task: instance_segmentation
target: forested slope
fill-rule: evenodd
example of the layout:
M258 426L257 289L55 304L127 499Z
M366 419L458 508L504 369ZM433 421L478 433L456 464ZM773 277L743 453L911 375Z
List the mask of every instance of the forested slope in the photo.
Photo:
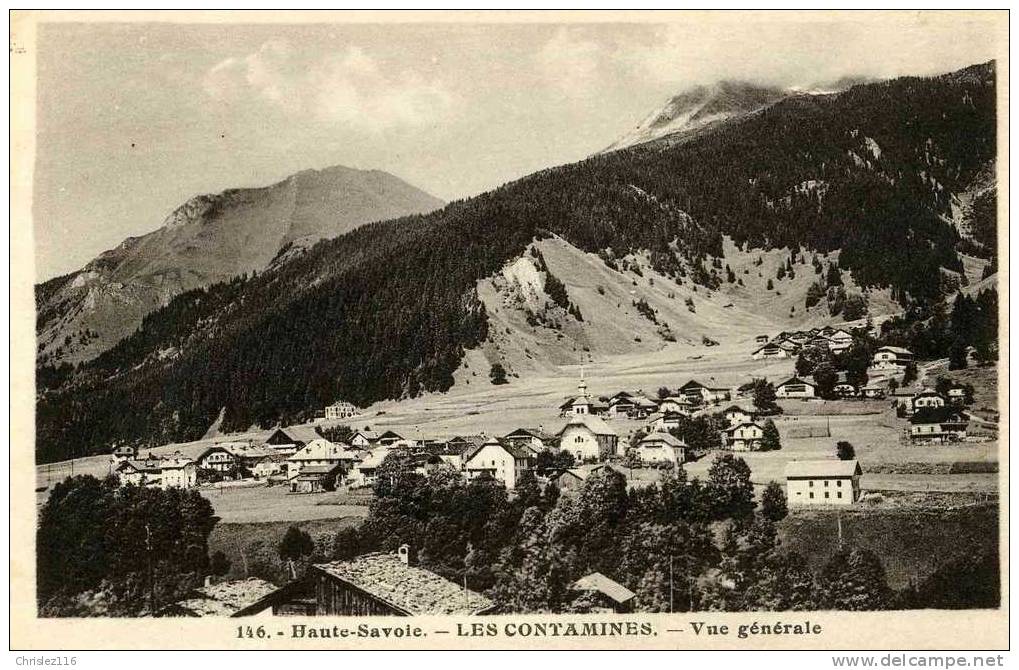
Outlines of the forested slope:
M117 440L154 443L199 437L225 406L224 430L299 418L339 397L362 403L449 388L463 352L487 338L487 319L474 287L538 238L553 232L582 250L600 253L608 263L632 250L648 250L657 271L711 288L721 283L722 234L745 246L840 250L839 263L861 286L890 286L900 302L940 298L939 267L961 270L956 229L946 221L954 194L964 189L995 153L994 64L984 64L938 78L907 78L856 87L835 95L788 98L761 112L672 148L635 147L537 173L475 198L455 202L434 213L374 224L319 244L298 259L253 276L186 293L146 318L138 332L95 360L78 367L39 370L38 455L42 461L107 450Z

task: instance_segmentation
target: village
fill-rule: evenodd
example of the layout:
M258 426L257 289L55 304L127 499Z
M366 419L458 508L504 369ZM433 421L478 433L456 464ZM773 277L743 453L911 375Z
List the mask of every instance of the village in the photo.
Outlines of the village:
M227 483L281 486L293 494L370 488L385 457L396 450L411 454L423 474L442 468L461 474L467 480L482 477L496 479L512 492L524 471L530 471L566 490L576 487L595 467L620 467L632 470L678 468L709 455L703 446L689 444L683 433L692 419L714 419L718 451L756 452L782 449L773 419L783 412L776 401L824 402L817 382L794 375L775 384L762 380L737 387L708 386L692 379L673 390L662 387L656 395L622 389L609 396L592 396L583 377L575 394L556 407L557 427L521 426L502 434L479 433L441 437L405 436L393 429L347 427L366 418L353 404L341 401L324 408L319 424L275 428L263 441L218 441L191 458L179 452L141 458L136 447L122 445L113 450L108 471L128 485L189 488ZM870 369L872 382L858 386L841 378L828 393L835 399L892 402L902 420L902 443L917 445L987 441L985 436L967 436L967 405L972 403L972 390L955 383L940 389L901 383L915 362L909 350L886 345L875 350ZM781 334L751 353L754 360L795 357L803 348L823 346L836 355L850 350L854 337L848 330L827 328ZM796 459L789 462L785 479L798 482L806 471L817 473L818 482L841 479L844 468L832 459L805 461ZM853 504L859 499L859 471L853 477L853 494L835 497L793 496L792 502L800 504Z
M950 472L961 463L994 459L994 422L973 414L974 388L933 374L944 362L917 363L908 349L879 345L867 362L866 381L851 373L800 375L789 364L818 354L840 356L852 350L863 330L827 327L754 338L743 383L721 383L713 373L652 391L613 388L580 366L572 395L527 410L532 422L508 425L514 413L458 412L477 430L427 436L392 408L369 413L343 400L323 408L315 422L147 452L125 444L115 447L98 475L115 477L123 486L198 490L227 524L362 517L387 458L396 454L423 476L444 472L466 481L491 480L512 495L525 480L572 496L596 473L607 469L623 475L630 490L650 486L669 474L703 478L721 453L747 461L757 498L769 486L781 486L790 510L893 508L917 497L995 494L996 469L979 467L971 473L950 478L931 473ZM165 607L158 616L244 616L268 614L483 614L495 607L488 598L414 564L414 547L401 547L399 553L368 553L343 561L310 565L302 578L282 587L253 576L208 582L189 599ZM606 611L627 612L635 595L608 575L594 573L580 578L572 588L595 599ZM484 431L485 418L501 415L500 430ZM698 358L679 365L704 370L714 362ZM736 350L714 354L730 364ZM917 463L930 465L914 473Z

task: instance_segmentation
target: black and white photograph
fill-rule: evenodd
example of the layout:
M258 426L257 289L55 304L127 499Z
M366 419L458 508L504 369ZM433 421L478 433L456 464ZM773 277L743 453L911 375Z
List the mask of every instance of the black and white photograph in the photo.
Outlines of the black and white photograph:
M188 645L173 632L204 619L218 646L324 644L395 618L419 648L517 644L679 648L714 644L840 646L827 617L853 612L887 646L880 617L895 612L902 646L946 643L1007 646L1007 400L1007 230L1008 12L436 12L390 17L351 13L69 13L12 13L10 65L28 92L12 110L12 295L23 286L23 338L12 333L12 355L23 374L23 431L12 426L12 513L26 529L12 576L25 631L108 618L166 633L153 647ZM910 627L933 611L962 626L957 633Z

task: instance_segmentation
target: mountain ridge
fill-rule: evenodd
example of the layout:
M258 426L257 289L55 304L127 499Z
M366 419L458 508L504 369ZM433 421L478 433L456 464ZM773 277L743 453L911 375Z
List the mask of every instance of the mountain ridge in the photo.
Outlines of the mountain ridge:
M132 333L144 316L182 292L264 269L286 248L303 248L323 239L343 234L365 223L434 210L444 203L386 172L335 166L319 170L304 170L264 187L228 189L217 194L201 194L191 197L165 217L159 229L143 235L126 238L120 245L97 256L80 270L37 285L39 357L53 363L87 361Z

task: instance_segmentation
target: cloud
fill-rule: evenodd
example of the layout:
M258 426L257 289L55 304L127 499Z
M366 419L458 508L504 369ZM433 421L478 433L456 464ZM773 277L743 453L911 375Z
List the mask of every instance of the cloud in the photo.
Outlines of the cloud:
M575 29L559 28L553 35L535 54L534 59L537 70L545 81L559 88L565 93L572 96L579 96L589 92L598 84L604 53L603 47L597 42Z
M208 95L217 101L246 103L261 102L303 120L344 125L366 131L378 131L401 127L419 127L442 121L454 108L454 97L439 80L427 80L409 71L392 77L379 62L358 46L349 46L340 52L313 59L301 56L285 40L269 40L255 52L242 57L230 57L210 68L201 84Z
M753 19L717 22L708 26L696 21L656 26L639 38L620 41L612 51L612 59L632 76L657 84L688 86L711 83L724 79L736 79L786 86L810 86L847 76L892 77L907 74L933 74L943 72L993 56L993 48L979 49L986 26L978 21L927 25L908 15L889 22L855 21L851 18L836 20L809 17L796 21Z

